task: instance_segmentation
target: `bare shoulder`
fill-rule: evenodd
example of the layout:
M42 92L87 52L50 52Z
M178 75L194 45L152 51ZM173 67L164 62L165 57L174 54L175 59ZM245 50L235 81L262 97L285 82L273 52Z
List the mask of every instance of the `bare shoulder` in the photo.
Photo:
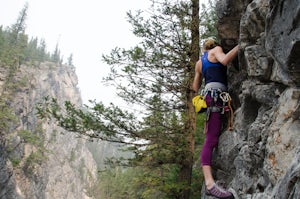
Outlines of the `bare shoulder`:
M195 67L195 71L201 73L202 69L202 63L201 59L199 60L198 60Z
M221 53L219 52L223 53L223 50L221 46L217 46L211 50L213 50L213 52L217 53Z

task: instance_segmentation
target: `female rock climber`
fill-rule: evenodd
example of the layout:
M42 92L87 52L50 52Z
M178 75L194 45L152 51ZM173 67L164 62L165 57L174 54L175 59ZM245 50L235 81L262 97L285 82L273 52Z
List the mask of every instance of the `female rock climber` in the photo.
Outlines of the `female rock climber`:
M204 41L203 48L203 54L200 60L196 63L195 70L195 75L193 83L193 90L197 93L202 83L202 78L206 79L205 80L205 89L204 87L205 100L208 107L206 117L206 135L205 142L202 149L201 154L201 160L202 168L204 176L206 188L206 195L210 195L214 196L218 198L234 198L232 193L224 189L216 184L214 179L212 175L211 163L212 159L212 155L213 149L217 146L222 124L221 115L221 111L222 101L219 95L223 92L227 92L227 64L233 60L237 56L239 47L236 46L226 54L223 51L222 47L213 38L209 38Z

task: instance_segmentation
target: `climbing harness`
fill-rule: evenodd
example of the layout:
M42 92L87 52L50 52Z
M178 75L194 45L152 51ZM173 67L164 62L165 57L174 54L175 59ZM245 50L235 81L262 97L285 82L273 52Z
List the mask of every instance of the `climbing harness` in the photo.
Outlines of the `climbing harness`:
M208 87L210 88L207 88L203 91L205 98L208 94L213 99L211 103L207 108L206 117L206 124L208 120L209 121L211 111L212 112L220 112L221 114L225 114L225 112L228 112L229 113L228 120L228 130L233 130L233 121L234 117L233 110L231 104L231 100L232 100L228 92L224 91L222 91L223 89L218 88L214 88ZM222 102L222 105L218 105L218 100L219 98ZM205 133L206 131L206 126L205 124Z

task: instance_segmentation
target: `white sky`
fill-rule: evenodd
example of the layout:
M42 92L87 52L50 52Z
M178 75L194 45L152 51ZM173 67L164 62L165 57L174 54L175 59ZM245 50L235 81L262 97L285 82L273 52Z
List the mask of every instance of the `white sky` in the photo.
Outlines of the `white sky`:
M26 32L30 37L37 37L46 41L48 51L53 52L56 45L58 43L65 62L71 53L73 53L73 63L75 66L77 75L79 79L79 86L84 104L90 99L100 101L107 103L115 99L115 91L111 88L104 86L101 81L103 77L107 75L109 67L102 62L102 54L108 54L113 48L118 47L131 48L137 43L137 38L135 38L131 31L131 26L127 21L126 16L126 12L130 10L134 11L139 9L144 10L148 8L150 4L150 0L27 0L29 6L27 16L26 24L27 24ZM16 22L20 12L25 4L26 0L0 0L0 25L6 27L11 25Z

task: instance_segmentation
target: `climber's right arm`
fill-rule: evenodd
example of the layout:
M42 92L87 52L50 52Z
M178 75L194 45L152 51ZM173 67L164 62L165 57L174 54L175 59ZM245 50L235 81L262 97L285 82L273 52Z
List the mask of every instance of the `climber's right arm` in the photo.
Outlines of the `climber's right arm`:
M197 93L201 86L202 82L202 63L200 59L196 64L195 67L195 75L192 87L193 87L193 90Z
M239 47L238 45L236 46L226 54L223 52L222 48L218 46L213 49L214 51L214 55L217 60L222 64L226 66L227 65L237 56Z

